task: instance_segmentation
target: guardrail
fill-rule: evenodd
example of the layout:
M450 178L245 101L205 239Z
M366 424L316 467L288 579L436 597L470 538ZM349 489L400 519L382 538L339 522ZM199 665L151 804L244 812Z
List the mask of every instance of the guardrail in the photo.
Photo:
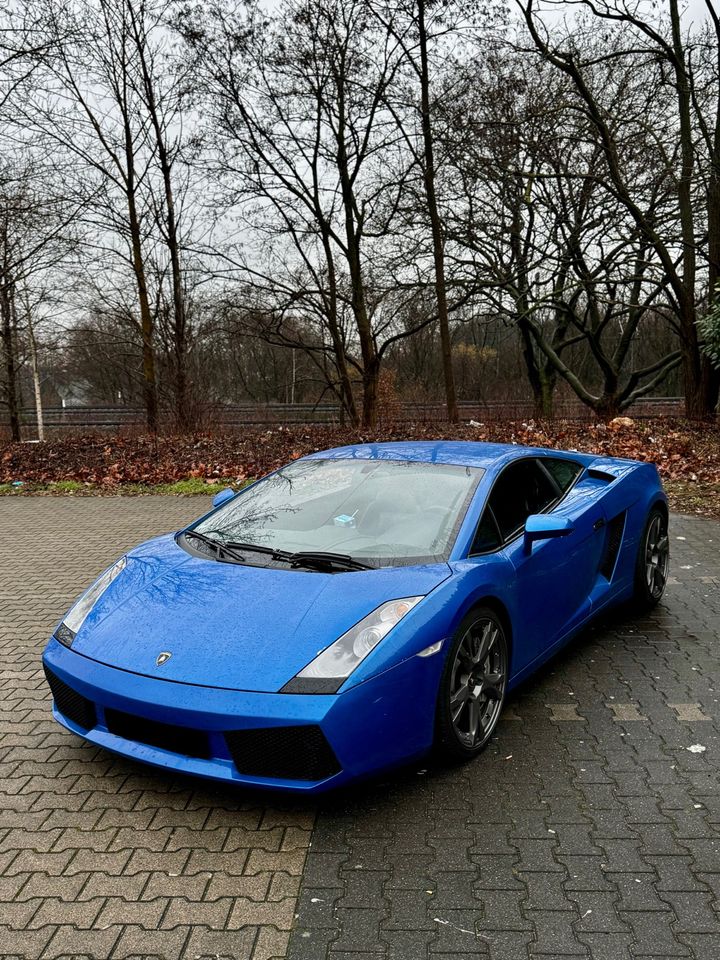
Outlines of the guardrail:
M207 419L214 429L307 424L337 425L342 422L340 408L335 404L326 403L312 404L258 403L248 402L213 407ZM137 407L105 406L96 405L84 407L46 407L43 412L45 426L48 431L143 429L145 411ZM528 401L460 401L459 408L461 420L493 421L530 419L534 417L533 403ZM422 422L444 421L446 417L446 405L440 401L417 402L389 401L382 404L379 419L381 423ZM642 400L626 411L626 415L636 418L683 416L684 402L682 397L660 397ZM558 399L555 404L554 419L570 419L592 422L598 418L588 407L573 399ZM21 410L23 433L30 433L37 427L34 408ZM6 413L0 410L0 424L7 423Z

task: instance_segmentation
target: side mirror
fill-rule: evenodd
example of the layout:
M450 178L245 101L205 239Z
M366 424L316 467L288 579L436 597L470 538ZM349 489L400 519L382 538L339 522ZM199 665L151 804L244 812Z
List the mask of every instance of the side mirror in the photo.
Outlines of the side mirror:
M235 491L230 488L225 488L217 493L213 498L212 504L215 509L231 499L235 496Z
M548 514L530 515L526 521L524 531L524 552L531 553L532 543L535 541L567 536L574 531L574 526L569 519Z

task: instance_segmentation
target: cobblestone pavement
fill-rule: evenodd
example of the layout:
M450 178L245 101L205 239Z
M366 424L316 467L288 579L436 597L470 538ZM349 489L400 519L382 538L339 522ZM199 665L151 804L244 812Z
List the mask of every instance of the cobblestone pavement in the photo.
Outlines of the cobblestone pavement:
M646 957L720 958L720 707L720 523L675 517L671 530L674 576L662 606L646 620L604 622L581 638L511 699L494 741L480 760L461 769L413 769L323 801L315 823L313 808L175 778L96 750L53 723L38 657L55 618L96 573L129 546L159 531L176 528L206 508L204 499L149 498L0 498L0 527L4 535L0 563L0 956L39 957L284 957L300 960L467 958L589 957L600 960Z
M303 875L299 913L288 950L291 960L361 960L381 957L411 960L489 957L499 960L577 957L612 960L634 957L720 959L720 706L720 523L675 517L671 527L673 577L662 605L646 621L614 619L590 630L511 699L494 741L479 760L458 770L418 770L322 803Z
M0 957L45 957L216 956L262 960L284 956L313 817L312 811L266 800L158 772L99 750L62 729L51 719L49 695L38 658L55 620L100 570L137 541L179 527L208 508L206 498L0 498L0 687Z

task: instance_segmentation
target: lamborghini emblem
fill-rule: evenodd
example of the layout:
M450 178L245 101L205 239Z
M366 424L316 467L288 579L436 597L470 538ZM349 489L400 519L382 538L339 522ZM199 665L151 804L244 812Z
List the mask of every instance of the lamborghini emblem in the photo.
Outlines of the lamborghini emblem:
M160 652L155 661L157 666L161 666L165 664L171 657L173 653L166 651L162 651L164 652Z

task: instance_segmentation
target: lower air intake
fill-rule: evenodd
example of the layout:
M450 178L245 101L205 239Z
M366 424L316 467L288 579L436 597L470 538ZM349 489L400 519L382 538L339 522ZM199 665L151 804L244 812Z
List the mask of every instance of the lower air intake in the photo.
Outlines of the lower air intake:
M94 703L81 695L70 687L44 665L45 676L50 687L56 708L63 716L82 729L89 730L97 724L97 716Z
M205 732L152 720L106 707L105 718L107 727L110 732L125 739L149 745L181 755L202 759L210 758L209 740Z
M313 725L249 729L225 732L225 738L228 748L238 772L249 776L312 781L323 780L339 772L341 768L333 751L319 726Z

